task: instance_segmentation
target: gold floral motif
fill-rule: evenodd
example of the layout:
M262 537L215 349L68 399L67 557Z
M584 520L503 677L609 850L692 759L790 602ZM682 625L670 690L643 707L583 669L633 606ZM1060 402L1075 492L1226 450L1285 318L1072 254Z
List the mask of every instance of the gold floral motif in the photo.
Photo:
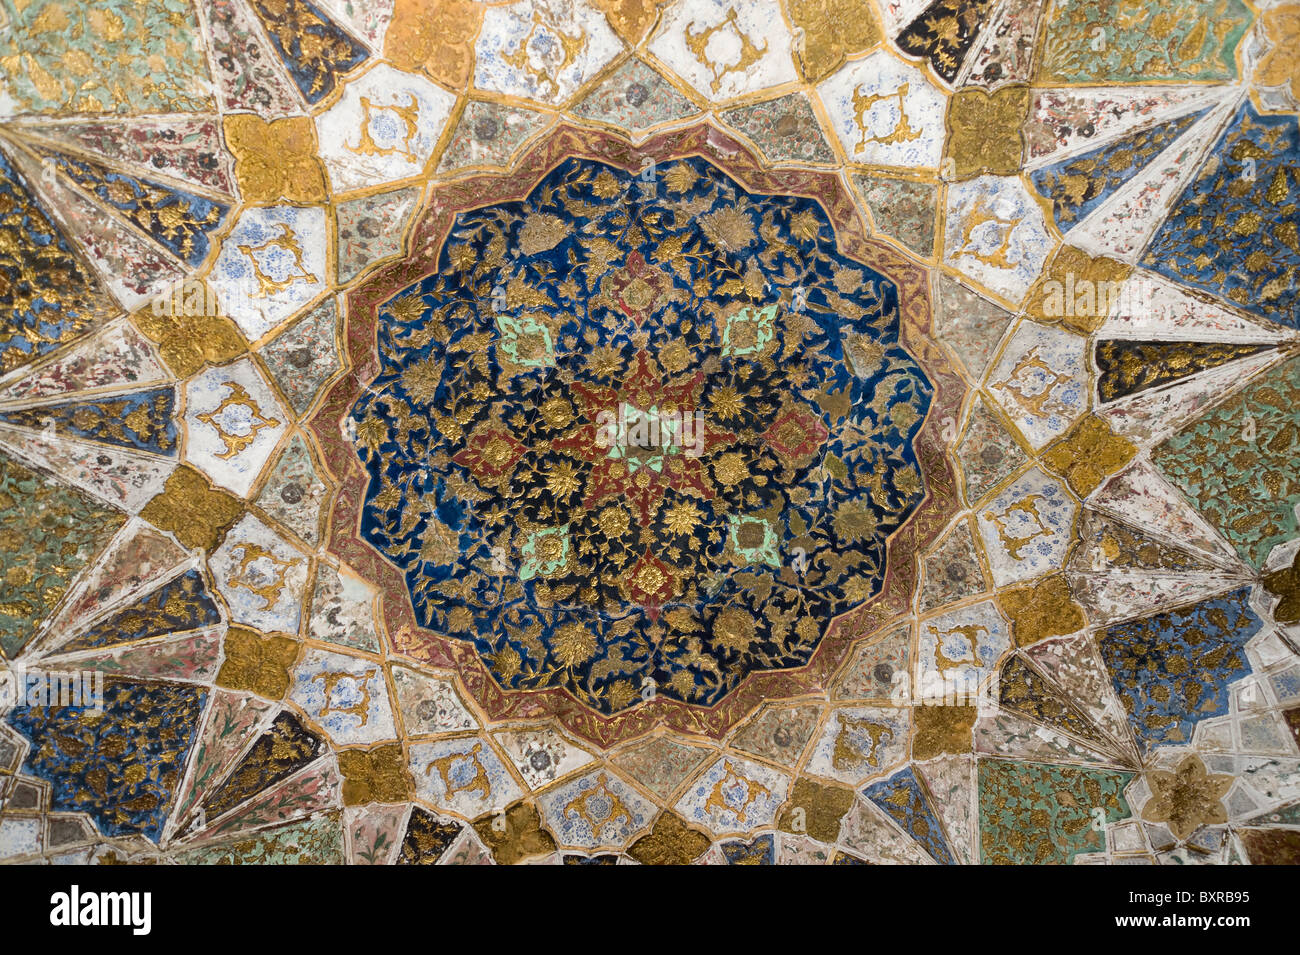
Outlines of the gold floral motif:
M868 50L879 42L881 35L870 7L864 0L787 0L788 13L796 29L796 49L801 70L806 80L812 83L820 82L841 66L849 56Z
M658 16L659 9L667 5L672 0L593 0L594 6L604 13L610 25L623 41L630 46L636 46L644 37L654 23Z
M990 388L1005 393L1036 418L1056 414L1068 414L1070 408L1051 396L1055 388L1070 381L1070 376L1054 369L1040 354L1037 345L1020 357L1004 379L990 384ZM1039 375L1045 380L1045 384L1033 391L1028 389L1035 387Z
M948 110L946 122L948 136L944 152L946 159L951 161L950 170L955 180L965 180L981 175L1015 175L1020 171L1024 146L1022 126L1029 110L1030 90L1024 86L1007 86L991 94L977 87L963 89L954 94Z
M711 841L707 836L690 828L680 816L670 811L664 811L656 822L650 834L640 839L629 848L628 855L643 865L688 865L709 849Z
M607 778L602 776L594 789L582 791L562 808L561 814L565 819L582 820L586 822L593 834L598 838L603 838L602 833L605 827L612 824L628 826L632 823L633 815L621 798L609 788ZM594 798L603 811L597 816L592 814L591 802Z
M194 197L181 197L169 187L142 180L120 178L108 167L92 161L77 159L57 152L41 150L43 160L51 163L89 194L104 197L118 209L123 216L146 233L163 241L186 261L194 265L207 249L207 234L219 225L226 210L221 203L197 202Z
M994 0L932 0L895 39L896 46L906 55L924 57L936 73L949 83L954 83L965 59L980 36L981 25L988 23L998 5Z
M1086 498L1108 476L1117 472L1137 454L1137 447L1125 437L1114 434L1106 422L1095 415L1090 415L1075 423L1062 439L1042 453L1042 460L1048 467L1062 475L1080 498Z
M150 401L139 395L117 398L108 398L82 404L69 414L50 416L47 409L23 409L11 412L7 416L10 423L37 429L47 426L57 427L60 421L66 422L86 437L130 446L136 438L157 450L170 451L175 445L175 439L169 432L171 405L170 392L155 392ZM136 406L128 411L133 401Z
M358 146L346 145L348 149L361 155L404 155L411 158L416 156L411 142L418 133L419 111L419 103L414 94L410 94L410 101L407 105L393 104L375 104L366 96L361 96L362 117L359 131L360 137ZM404 127L404 134L397 146L380 146L375 141L370 128L375 110L386 110L396 115Z
M372 668L360 674L343 671L327 671L314 676L312 682L318 680L322 681L324 704L319 715L322 719L332 713L339 713L356 717L362 727L368 724L371 699L370 680L378 674L378 669ZM346 706L334 706L332 701L334 691L340 683L350 680L355 683L361 695L357 702Z
M866 95L862 93L860 88L855 89L853 95L853 117L861 135L855 151L860 152L870 143L880 143L888 145L909 142L918 138L924 133L922 129L912 127L906 108L906 98L910 89L910 83L905 82L892 92ZM887 134L872 134L866 120L877 103L891 101L897 99L898 120Z
M946 678L947 671L969 666L978 667L980 663L978 655L978 642L982 635L986 640L989 635L987 627L979 624L968 624L941 631L934 625L927 625L927 632L935 641L934 657L935 671ZM953 658L944 647L945 642L954 635L966 641L967 647L959 657Z
M833 746L832 763L836 769L846 770L862 762L873 768L880 768L880 747L894 738L893 729L888 725L868 719L840 718L840 729ZM860 734L865 735L867 744L865 749L858 740Z
M57 234L50 219L16 176L0 174L0 347L0 372L0 376L35 360L40 354L75 338L115 313L117 307L67 245L50 239Z
M799 777L795 781L788 799L778 819L778 828L785 832L803 835L823 842L834 843L839 837L841 821L855 803L855 791L846 787L824 784L805 777Z
M482 22L484 5L473 0L396 0L385 40L384 55L398 69L413 72L424 72L433 79L452 88L461 88L470 80L474 65L474 43Z
M216 679L216 685L235 691L248 692L273 700L282 699L288 690L292 680L290 671L299 653L300 643L286 636L266 635L245 627L233 625L227 631L223 645L225 660Z
M240 244L236 247L249 259L258 285L257 297L267 297L285 291L298 281L309 283L319 281L318 277L307 269L303 262L304 250L294 230L286 223L278 223L279 234L257 245ZM257 254L271 249L279 249L289 253L293 259L293 265L282 278L276 278L266 273Z
M137 4L79 3L62 0L16 0L5 10L0 10L0 97L13 102L16 112L52 114L180 114L213 110L206 58L202 46L188 42L200 29L192 5L166 0Z
M425 770L425 775L431 775L436 771L443 784L445 798L449 798L458 793L477 793L480 799L485 801L490 798L492 789L491 781L479 756L482 750L482 744L476 742L467 753L453 753L432 760ZM466 781L458 784L452 778L453 771L457 764L467 762L474 768L474 775Z
M1300 620L1300 551L1298 551L1290 567L1266 574L1262 579L1262 584L1269 593L1281 598L1273 611L1273 618L1280 623L1292 623Z
M302 558L281 559L265 548L250 541L239 541L232 549L232 557L236 550L242 554L238 565L230 577L230 585L242 587L264 600L264 608L270 608L279 601L286 583L285 576L293 566L302 562ZM252 566L260 561L266 561L270 566L270 571L256 572Z
M1142 820L1166 824L1176 839L1184 840L1202 825L1224 824L1229 820L1222 800L1234 782L1234 776L1223 774L1208 774L1204 762L1194 754L1189 754L1181 761L1173 772L1162 770L1149 770L1145 775L1153 795L1142 811Z
M312 81L306 95L314 102L334 87L337 75L358 59L359 47L316 8L301 0L250 0L250 4L268 31L287 47L294 49L299 78L305 75Z
M1080 82L1145 81L1235 79L1233 48L1253 17L1246 5L1235 0L1182 0L1181 4L1135 3L1130 0L1058 0L1049 6L1050 17L1038 55L1037 81L1048 86Z
M473 824L475 832L498 864L506 865L518 863L524 859L554 851L555 843L551 835L541 827L540 817L535 807L527 803L516 803L507 808L503 813L492 816L484 816Z
M913 709L913 727L912 748L914 760L922 760L946 754L961 754L970 752L972 748L972 730L978 715L977 707L969 706L921 706Z
M1011 588L1001 591L996 597L999 607L1012 623L1012 634L1018 646L1027 647L1053 636L1072 634L1087 626L1087 620L1082 607L1074 600L1064 575L1056 574L1028 586Z
M162 492L149 501L139 516L160 529L173 533L185 547L210 551L218 546L228 530L243 513L243 503L235 496L221 489L214 488L198 470L187 464L182 464L169 476Z
M1058 323L1086 335L1096 330L1109 315L1110 306L1118 296L1122 285L1132 272L1132 265L1102 256L1094 257L1075 247L1066 245L1059 248L1028 297L1025 307L1027 316L1038 322L1051 324ZM1076 301L1066 302L1062 296L1073 293Z
M760 799L770 799L772 794L768 788L736 770L729 760L724 762L724 774L715 783L703 807L705 812L711 812L715 810L722 812L732 812L736 816L738 824L744 825L747 821L747 814ZM737 785L743 786L745 791L744 802L738 807L731 805L726 798L726 790Z
M281 201L312 202L323 200L327 194L325 171L318 157L318 143L314 125L309 117L290 117L268 121L255 114L230 114L224 118L225 140L235 160L234 172L242 195L246 202L257 204Z
M968 255L992 267L1002 269L1013 269L1017 264L1008 259L1012 233L1021 224L1022 218L1009 219L997 215L995 211L988 206L986 198L981 196L972 210L966 216L961 226L961 239L953 258ZM990 252L981 251L974 237L975 229L991 222L997 226L1001 239L997 247Z
M558 77L582 55L588 42L585 28L579 27L577 34L569 34L560 29L548 11L534 10L529 30L512 53L501 53L502 60L536 83L550 87L553 95L560 95ZM534 64L528 48L540 29L559 40L558 51L552 43L550 51L559 55L550 57L541 67Z
M368 750L343 750L338 753L339 769L343 776L342 795L344 806L351 806L372 803L400 803L410 799L415 789L408 772L404 753L400 744L393 743Z
M257 435L264 429L277 427L281 422L276 418L264 416L256 400L251 397L243 386L233 380L222 383L230 391L214 410L196 415L196 420L206 423L215 429L225 445L224 450L216 454L217 458L228 459L236 456L256 440ZM250 413L250 427L248 432L243 434L229 431L223 423L222 416L228 408L234 406L246 407Z
M1294 101L1300 102L1300 5L1290 4L1275 7L1262 13L1261 18L1264 33L1274 45L1260 60L1254 73L1254 85L1266 88L1286 85Z
M1000 511L988 510L984 512L984 518L994 524L1002 544L1011 560L1019 560L1022 549L1039 537L1051 537L1051 531L1038 508L1039 502L1045 500L1041 494L1029 493L1005 507ZM1019 513L1027 520L1031 518L1035 527L1030 528L1029 533L1022 536L1016 536L1009 533L1007 527L1013 513Z
M247 350L247 344L235 324L224 316L213 314L169 314L157 315L150 309L145 309L132 315L133 322L142 333L157 344L160 357L177 377L188 377L208 364L219 365L239 356ZM204 301L213 301L210 295L204 297Z

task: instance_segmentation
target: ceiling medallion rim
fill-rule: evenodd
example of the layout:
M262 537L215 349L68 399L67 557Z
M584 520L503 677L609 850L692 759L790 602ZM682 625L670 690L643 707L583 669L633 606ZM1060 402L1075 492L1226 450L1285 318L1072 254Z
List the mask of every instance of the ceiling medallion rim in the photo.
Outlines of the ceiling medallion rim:
M343 295L344 372L335 379L305 425L315 438L337 488L328 515L326 549L377 587L381 618L393 656L427 669L450 670L491 722L549 717L570 734L608 750L661 727L718 740L764 703L794 699L823 691L854 648L908 612L919 580L920 557L961 508L956 469L940 435L945 419L957 420L969 386L951 368L932 332L931 266L920 265L888 243L870 237L844 183L838 173L763 162L749 146L706 121L651 136L638 144L616 133L561 123L542 137L506 170L465 176L429 186L402 257L370 273ZM599 713L563 687L506 690L493 679L472 643L421 627L400 569L360 535L368 476L344 434L343 423L356 400L380 369L377 347L380 305L437 271L438 260L458 214L524 198L561 163L571 159L598 161L635 174L646 156L658 163L693 156L709 162L751 194L798 196L818 202L831 226L841 255L881 274L899 289L899 343L934 386L930 407L913 443L925 493L909 515L886 539L884 576L876 595L831 619L806 665L751 672L713 705L683 702L661 695L612 714Z

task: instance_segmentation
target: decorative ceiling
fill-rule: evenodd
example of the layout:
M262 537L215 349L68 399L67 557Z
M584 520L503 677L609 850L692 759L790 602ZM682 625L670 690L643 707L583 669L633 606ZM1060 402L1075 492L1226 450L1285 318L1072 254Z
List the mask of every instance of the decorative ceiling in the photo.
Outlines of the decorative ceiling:
M1300 5L1236 0L195 0L0 0L0 858L14 862L581 864L1300 863L1300 59Z

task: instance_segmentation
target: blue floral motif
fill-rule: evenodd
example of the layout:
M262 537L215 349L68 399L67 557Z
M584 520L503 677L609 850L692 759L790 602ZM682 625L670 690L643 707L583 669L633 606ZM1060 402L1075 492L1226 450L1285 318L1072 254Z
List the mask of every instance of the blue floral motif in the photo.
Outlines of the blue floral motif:
M1117 693L1125 705L1134 733L1145 753L1159 745L1189 744L1197 722L1228 713L1229 685L1252 672L1244 644L1260 630L1263 621L1249 607L1250 587L1238 591L1188 607L1113 626L1099 635L1099 646Z
M702 705L714 704L752 672L807 664L830 620L880 591L887 539L923 499L924 483L912 443L928 411L934 387L899 342L898 289L881 274L840 254L824 210L809 198L751 195L706 160L690 157L638 177L598 162L566 159L523 198L458 215L433 273L381 306L378 339L382 368L349 417L356 445L370 476L360 533L403 571L418 622L432 630L471 642L503 688L563 688L601 712L616 712L655 694Z

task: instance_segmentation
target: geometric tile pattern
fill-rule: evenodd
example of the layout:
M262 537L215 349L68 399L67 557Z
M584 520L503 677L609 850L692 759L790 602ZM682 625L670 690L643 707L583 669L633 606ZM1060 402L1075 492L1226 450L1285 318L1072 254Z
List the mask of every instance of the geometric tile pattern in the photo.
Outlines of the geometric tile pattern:
M1296 3L1231 0L746 0L442 2L37 0L0 6L0 861L320 864L1267 864L1300 862L1300 94Z

